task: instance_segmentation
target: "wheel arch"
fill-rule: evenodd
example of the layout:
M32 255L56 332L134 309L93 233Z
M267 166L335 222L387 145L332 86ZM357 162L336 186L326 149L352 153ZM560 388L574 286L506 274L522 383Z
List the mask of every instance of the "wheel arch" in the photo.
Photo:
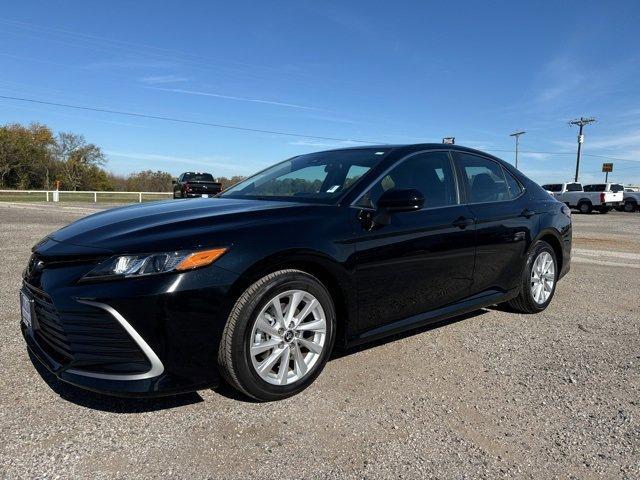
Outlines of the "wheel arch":
M540 231L536 238L532 242L529 251L532 249L535 244L539 241L544 241L550 245L553 249L558 263L558 272L561 272L564 265L564 259L563 254L562 241L559 233L555 229L551 228L547 228Z
M334 302L336 313L336 342L340 345L345 345L347 333L347 327L356 314L355 309L355 299L351 299L349 292L355 290L350 288L348 274L340 264L326 255L316 251L308 250L287 250L267 256L256 262L245 270L234 283L231 290L232 298L237 298L253 283L264 276L279 270L288 269L296 269L301 270L317 278L328 290Z

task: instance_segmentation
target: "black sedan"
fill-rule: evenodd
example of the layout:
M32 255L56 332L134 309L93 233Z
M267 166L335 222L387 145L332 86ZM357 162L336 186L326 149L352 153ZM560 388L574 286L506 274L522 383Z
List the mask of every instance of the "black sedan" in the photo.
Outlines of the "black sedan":
M34 247L21 289L22 331L31 352L60 379L88 389L118 395L164 395L213 386L223 380L257 400L275 400L299 393L319 375L336 344L344 348L501 302L517 312L538 313L550 305L557 283L570 268L571 226L570 210L506 162L479 151L452 145L424 144L346 149L297 156L265 170L213 198L149 203L110 210L86 217L46 237Z

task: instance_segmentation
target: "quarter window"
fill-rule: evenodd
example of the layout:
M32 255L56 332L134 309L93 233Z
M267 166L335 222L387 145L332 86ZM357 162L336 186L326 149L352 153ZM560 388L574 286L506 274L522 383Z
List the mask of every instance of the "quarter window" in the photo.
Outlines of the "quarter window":
M492 161L472 154L460 153L458 156L464 179L467 184L467 189L469 196L469 203L481 203L510 200L509 188L505 179L502 167L497 163Z
M523 192L521 185L511 173L504 168L504 173L506 180L511 200L517 197Z
M422 193L425 199L424 208L441 207L458 204L454 177L448 153L444 152L432 152L417 154L408 158L391 170L375 183L365 195L360 198L356 205L368 208L374 208L380 196L386 191L393 189L415 189Z

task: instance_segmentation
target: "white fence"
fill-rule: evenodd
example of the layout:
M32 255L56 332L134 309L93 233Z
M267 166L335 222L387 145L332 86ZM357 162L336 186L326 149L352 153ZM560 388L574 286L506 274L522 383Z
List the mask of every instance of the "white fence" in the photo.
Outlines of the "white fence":
M23 201L50 201L54 202L63 201L81 201L98 203L99 201L108 202L140 202L168 198L172 198L172 192L133 192L111 191L68 191L46 190L0 190L0 200L8 201L12 200Z

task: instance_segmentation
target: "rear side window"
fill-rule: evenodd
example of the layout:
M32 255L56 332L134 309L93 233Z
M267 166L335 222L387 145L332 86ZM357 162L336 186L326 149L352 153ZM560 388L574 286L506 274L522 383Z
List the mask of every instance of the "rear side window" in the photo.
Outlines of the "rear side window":
M501 166L497 163L492 161L472 154L460 153L458 157L464 180L467 184L467 189L469 197L468 203L480 203L510 200L510 196L509 189Z
M584 187L584 191L587 192L603 192L607 189L605 184L592 184L590 185L585 185Z
M582 185L578 183L570 183L572 184L567 184L566 191L583 191Z
M520 184L517 180L510 172L503 168L506 180L509 193L511 199L518 197L523 191L523 190Z
M610 186L610 190L615 193L616 192L624 191L624 187L622 185L618 184L613 184Z
M560 184L547 184L542 186L543 189L553 192L561 192L562 188L562 185Z

